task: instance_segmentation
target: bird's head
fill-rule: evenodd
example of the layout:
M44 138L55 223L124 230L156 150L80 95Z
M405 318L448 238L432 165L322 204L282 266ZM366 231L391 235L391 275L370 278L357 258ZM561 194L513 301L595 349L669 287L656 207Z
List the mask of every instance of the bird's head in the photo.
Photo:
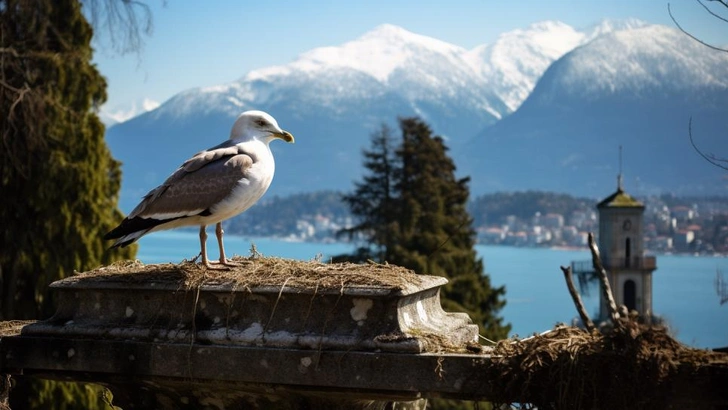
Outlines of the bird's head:
M235 122L231 130L230 139L239 140L248 140L257 139L262 141L268 143L274 139L278 138L290 143L294 143L294 137L288 132L281 129L274 118L270 115L262 111L246 111L241 114Z

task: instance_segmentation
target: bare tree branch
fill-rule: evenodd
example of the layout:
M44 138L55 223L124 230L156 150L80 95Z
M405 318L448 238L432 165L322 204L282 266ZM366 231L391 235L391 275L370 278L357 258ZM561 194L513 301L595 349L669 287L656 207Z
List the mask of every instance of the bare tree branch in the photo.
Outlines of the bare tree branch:
M670 3L668 3L668 12L671 18L674 23L682 32L688 36L701 44L714 50L728 53L728 49L717 47L707 43L696 37L684 29L682 27L678 22L673 15L671 10ZM697 0L703 7L708 8L704 4ZM723 0L717 0L724 4ZM712 11L711 14L716 15Z
M616 325L618 324L619 314L608 279L608 275L604 267L600 258L600 253L597 245L595 242L593 233L589 232L588 237L588 242L590 250L591 250L593 266L601 282L601 288L607 302L610 316L612 323Z
M728 8L728 2L725 0L708 0L711 1L716 1L724 6L724 7Z
M589 316L583 303L581 298L574 285L572 274L572 270L570 266L568 267L560 266L565 278L567 285L567 287L582 321L589 332L593 331L595 329L595 325Z
M700 155L707 161L713 165L728 171L728 166L720 163L724 163L728 164L728 159L719 158L712 154L708 155L702 152L697 146L694 141L692 131L692 116L689 121L689 134L690 142L695 151Z
M728 23L728 19L727 19L720 15L712 11L712 10L699 0L696 0L708 13L717 18L727 23ZM725 6L728 7L728 3L726 3L721 0L708 0L711 1L718 1Z
M99 31L104 30L112 48L117 52L123 55L133 52L140 52L144 44L143 35L151 36L153 29L151 8L144 2L132 0L82 0L83 5L87 6L92 26Z

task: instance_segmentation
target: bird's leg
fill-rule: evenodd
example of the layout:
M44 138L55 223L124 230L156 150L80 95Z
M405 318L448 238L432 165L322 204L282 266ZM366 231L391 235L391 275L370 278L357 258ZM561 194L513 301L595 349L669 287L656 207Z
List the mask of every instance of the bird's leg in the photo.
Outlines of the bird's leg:
M225 254L223 240L223 235L224 233L221 222L216 223L216 236L218 241L219 249L219 253L220 257L219 262L221 264L225 264L227 261Z
M200 228L200 234L199 232L201 251L201 264L205 266L206 268L211 269L220 269L213 267L211 262L207 259L206 243L207 237L206 229L206 225L201 225Z
M218 262L222 265L231 266L238 266L238 264L234 263L226 258L225 253L223 241L223 237L224 233L221 222L216 223L216 236L218 241L220 258Z

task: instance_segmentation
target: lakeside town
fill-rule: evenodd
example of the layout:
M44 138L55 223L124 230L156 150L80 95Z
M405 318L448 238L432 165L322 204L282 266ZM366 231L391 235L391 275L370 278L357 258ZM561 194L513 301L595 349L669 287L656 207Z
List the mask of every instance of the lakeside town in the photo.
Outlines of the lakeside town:
M510 202L503 200L499 194L480 197L474 200L470 212L474 219L473 227L479 244L527 247L549 247L582 248L586 246L589 231L598 234L598 214L595 206L598 201L550 193L523 193L522 203L526 199L530 202L528 206L513 206L520 198L509 198ZM724 198L683 198L667 195L636 198L645 205L643 233L645 250L656 253L685 253L707 255L728 255L728 200ZM338 203L338 194L327 192L306 194L283 198L276 198L259 206L245 217L233 222L231 232L237 231L242 234L276 237L294 241L335 242L349 239L336 233L354 224L354 219L343 204ZM286 212L288 205L295 206L299 212ZM482 201L490 206L486 211L477 205ZM267 218L265 214L275 214L275 223Z
M696 202L691 205L670 206L658 198L650 197L644 200L645 208L644 245L647 250L659 253L667 253L728 254L728 203L713 201ZM527 221L511 215L507 217L505 223L476 227L478 243L494 245L567 247L582 248L586 246L589 231L598 234L598 215L596 209L576 210L567 215L537 212Z

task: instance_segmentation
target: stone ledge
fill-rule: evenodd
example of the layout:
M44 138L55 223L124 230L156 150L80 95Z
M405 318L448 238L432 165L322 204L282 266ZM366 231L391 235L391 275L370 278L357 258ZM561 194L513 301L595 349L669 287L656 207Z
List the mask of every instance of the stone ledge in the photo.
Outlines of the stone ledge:
M483 399L489 396L487 379L482 369L491 357L481 354L414 354L349 351L316 351L308 350L170 343L15 336L1 340L5 369L23 369L24 375L63 377L75 380L87 380L112 386L121 380L141 382L173 395L200 390L218 389L220 393L242 390L278 396L287 394L350 393L373 399L409 401L425 397L457 397L461 399Z
M242 266L226 271L205 270L191 263L146 266L135 262L113 265L52 283L58 311L48 320L11 325L0 339L0 370L7 373L101 383L113 390L115 402L126 408L320 408L384 408L396 400L398 408L424 408L423 391L434 397L444 396L481 398L487 396L478 368L488 357L482 354L452 354L456 352L483 351L477 343L478 328L465 313L447 313L441 309L439 287L447 282L444 278L420 275L399 267L387 265L327 264L259 258L235 260Z
M105 268L55 282L52 286L58 305L55 316L22 328L23 336L131 340L164 343L195 343L221 345L324 350L328 349L419 353L438 351L464 351L477 340L478 329L465 314L444 312L440 306L439 287L448 282L443 278L416 274L391 265L328 264L270 259L238 260L244 267L222 272L199 270L196 265L153 265L129 264L121 271ZM281 283L273 285L276 274ZM284 272L269 270L278 267Z

